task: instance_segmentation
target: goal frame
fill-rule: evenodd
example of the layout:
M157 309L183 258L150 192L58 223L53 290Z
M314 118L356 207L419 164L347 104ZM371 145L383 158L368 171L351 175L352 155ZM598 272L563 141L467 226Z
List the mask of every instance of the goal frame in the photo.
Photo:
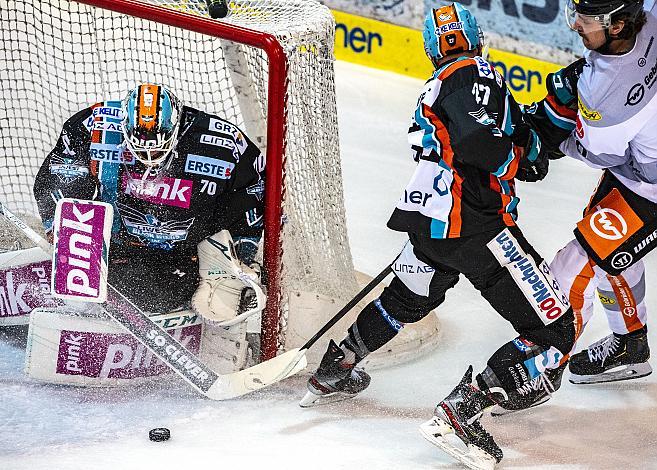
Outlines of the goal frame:
M216 20L133 0L68 0L80 3L211 36L241 43L260 49L266 54L268 59L267 142L265 179L264 240L263 257L264 269L269 273L267 302L262 317L261 348L261 360L267 360L276 356L278 351L277 343L279 323L278 319L280 308L281 239L280 235L282 226L283 155L285 155L285 147L288 63L284 49L274 35L245 28Z

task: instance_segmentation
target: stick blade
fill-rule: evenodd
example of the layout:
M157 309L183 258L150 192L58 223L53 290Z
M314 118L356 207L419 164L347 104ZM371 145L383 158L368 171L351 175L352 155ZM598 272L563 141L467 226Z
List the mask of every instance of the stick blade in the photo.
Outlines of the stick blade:
M224 400L238 397L251 392L264 388L299 372L307 366L307 360L304 354L299 357L300 348L295 348L271 359L243 370L230 374L220 376L216 383L211 386L207 393L208 397L214 400Z

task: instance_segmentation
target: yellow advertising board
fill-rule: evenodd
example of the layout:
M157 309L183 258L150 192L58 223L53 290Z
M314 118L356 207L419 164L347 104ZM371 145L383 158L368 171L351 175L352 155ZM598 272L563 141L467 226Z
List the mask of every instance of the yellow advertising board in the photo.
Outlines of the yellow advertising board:
M336 21L335 55L337 59L371 67L390 71L422 79L428 79L434 69L424 53L422 35L421 31L333 10ZM529 103L542 99L545 94L545 81L547 74L562 67L557 64L550 63L508 52L492 49L489 53L489 60L506 79L507 85L517 100L522 103Z

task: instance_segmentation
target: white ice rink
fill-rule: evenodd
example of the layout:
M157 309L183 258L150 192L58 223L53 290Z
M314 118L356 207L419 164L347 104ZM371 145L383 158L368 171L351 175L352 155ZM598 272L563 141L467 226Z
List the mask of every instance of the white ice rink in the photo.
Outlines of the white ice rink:
M514 336L513 331L478 295L468 282L463 279L438 310L442 326L441 346L432 354L409 364L373 372L373 383L362 395L349 402L304 411L296 405L306 389L302 378L294 378L276 386L231 402L213 402L200 398L176 378L152 388L88 389L47 386L28 381L22 374L23 349L0 343L0 470L121 469L356 469L360 470L461 468L447 456L422 439L416 427L430 417L433 406L453 388L471 362L480 371L491 353ZM483 421L506 453L500 468L585 469L657 469L657 373L644 379L608 385L576 386L566 382L549 403L532 411ZM385 229L386 220L414 167L406 143L406 130L422 81L342 63L337 63L337 91L349 238L357 269L375 276L400 248L405 236ZM571 238L573 227L597 181L599 173L567 158L554 162L546 180L534 185L519 183L521 228L540 253L548 259ZM654 316L657 309L657 253L647 257L647 303ZM582 347L607 334L606 320L599 310L579 343ZM148 429L168 426L173 438L166 443L149 442ZM651 343L657 348L657 334L650 330Z

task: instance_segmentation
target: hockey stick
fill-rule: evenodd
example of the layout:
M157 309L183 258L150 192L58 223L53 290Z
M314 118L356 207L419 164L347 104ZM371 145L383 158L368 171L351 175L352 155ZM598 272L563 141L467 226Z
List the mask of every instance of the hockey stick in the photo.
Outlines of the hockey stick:
M302 346L291 350L275 358L280 359L283 366L278 376L277 380L281 380L290 375L296 370L301 362L306 363L305 355L308 349L316 342L354 307L392 272L392 263L387 266L359 292L338 312L312 337ZM287 364L282 360L287 357Z
M231 374L219 375L202 362L162 328L156 324L133 303L108 283L108 300L102 304L107 314L123 326L133 336L162 360L166 365L177 373L203 395L214 400L222 400L237 397L262 388L285 378L280 372L287 364L287 360L279 356L246 369ZM53 251L51 245L0 202L0 212L40 248L50 255ZM287 369L291 375L303 369L306 365L304 360L292 368Z

